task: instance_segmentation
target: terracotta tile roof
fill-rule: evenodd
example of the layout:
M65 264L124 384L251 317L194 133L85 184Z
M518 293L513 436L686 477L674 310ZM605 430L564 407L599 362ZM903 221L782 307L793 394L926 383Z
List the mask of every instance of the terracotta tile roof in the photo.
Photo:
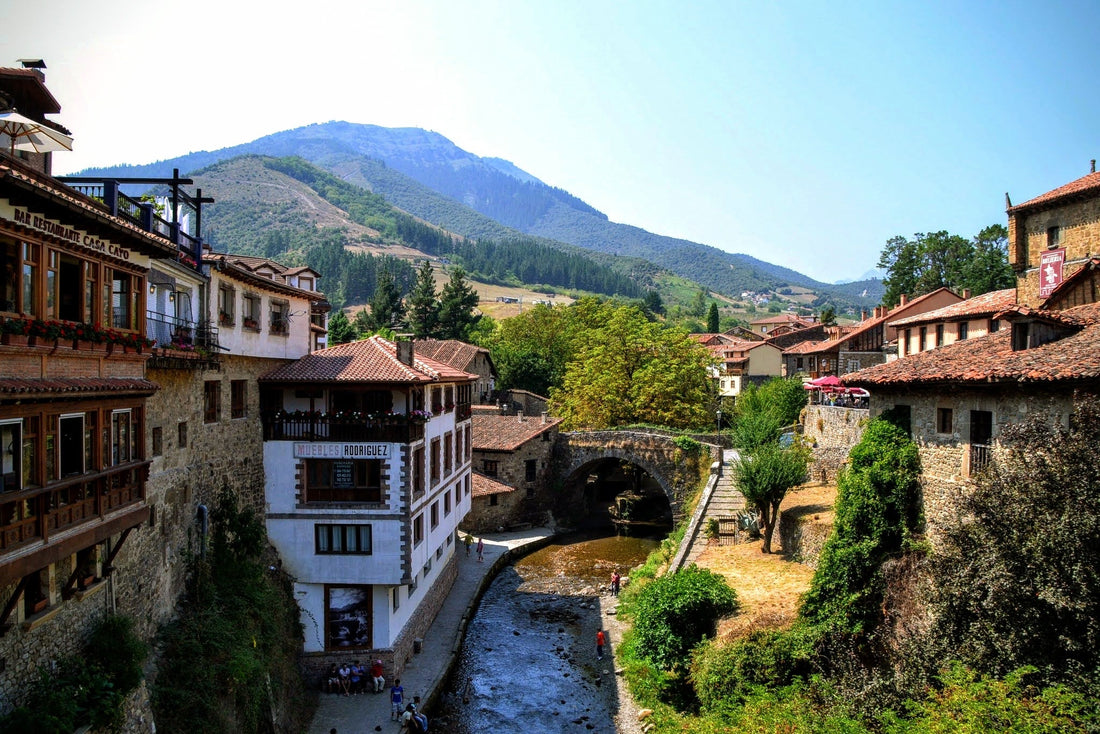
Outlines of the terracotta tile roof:
M382 383L419 384L440 381L471 381L477 377L430 358L414 356L413 365L407 365L398 360L394 344L377 335L369 338L318 350L295 361L277 368L263 375L259 380L270 382L297 382Z
M480 352L488 357L488 349L456 340L446 340L424 339L414 341L414 349L418 355L423 355L461 370L466 370L475 360Z
M957 320L982 316L992 315L1009 308L1016 304L1016 288L1011 288L990 292L938 309L887 323L891 326L896 327L922 323Z
M493 478L476 471L471 471L472 483L472 497L478 497L515 492L516 489Z
M1026 209L1037 208L1052 204L1062 199L1085 194L1100 194L1100 172L1094 172L1046 193L1017 205L1007 208L1008 213L1015 213Z
M257 257L207 251L203 253L203 261L210 264L221 272L227 272L232 276L251 285L284 294L293 295L313 301L322 301L326 298L322 292L303 289L289 284L286 278L288 271L286 267L274 261ZM270 277L257 271L266 268L272 270L274 274Z
M563 419L547 417L545 424L541 417L525 416L521 419L516 416L505 416L474 412L472 416L472 450L493 451L514 451L524 444L561 423Z
M936 349L914 354L903 359L844 375L842 379L846 385L873 389L877 387L953 383L987 384L992 383L1051 383L1100 379L1100 302L1058 312L1041 312L1014 309L1012 313L1083 327L1076 333L1032 349L1013 351L1011 347L1011 330L1003 330L988 336L954 343Z
M142 393L151 394L159 388L157 384L141 378L0 378L0 394L9 395L68 393L90 394L99 393Z
M811 322L801 317L791 314L780 314L751 321L751 325L785 324L796 323L800 323L804 325L811 325Z

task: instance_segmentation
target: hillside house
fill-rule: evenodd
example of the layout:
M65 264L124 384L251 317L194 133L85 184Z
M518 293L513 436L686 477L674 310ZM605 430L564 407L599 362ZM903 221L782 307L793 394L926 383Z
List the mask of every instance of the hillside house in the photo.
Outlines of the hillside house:
M261 377L268 534L292 576L305 627L307 664L320 672L341 653L356 652L386 660L388 669L398 674L413 653L413 640L423 635L456 577L455 530L471 509L471 399L476 376L415 353L414 341L391 342L377 336L313 352Z
M889 326L895 329L898 335L898 358L936 348L952 343L982 336L999 331L1008 322L995 317L1016 304L1016 288L1010 288L984 294L971 298L968 291L964 291L964 300L943 308L891 322Z
M734 340L726 338L725 343L708 345L708 349L714 357L717 363L712 374L718 384L718 394L722 397L735 397L741 393L747 383L760 383L782 374L782 353L779 348L765 341Z
M805 318L792 314L775 314L757 319L750 322L750 326L755 333L764 336L769 336L773 330L781 326L797 328L803 328L812 325L813 320L809 318Z

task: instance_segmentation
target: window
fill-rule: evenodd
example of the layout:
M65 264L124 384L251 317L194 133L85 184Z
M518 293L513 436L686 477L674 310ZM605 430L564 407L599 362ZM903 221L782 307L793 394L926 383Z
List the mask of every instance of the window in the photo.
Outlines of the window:
M1027 323L1013 323L1011 334L1011 347L1013 351L1021 351L1028 349L1029 333L1029 327Z
M935 340L932 347L938 347L943 345L944 341L944 324L937 324L935 327Z
M439 502L438 501L431 503L430 512L430 526L433 530L439 525Z
M235 292L232 287L225 285L220 285L218 294L219 324L229 326L234 325L235 303Z
M471 481L470 476L467 475L464 479L464 494L469 497L471 486Z
M217 422L220 418L220 381L215 380L204 382L204 423L208 424Z
M372 554L372 525L340 525L318 524L315 527L315 553L321 555L325 554L368 555Z
M455 448L455 460L456 466L460 466L464 463L464 458L462 455L464 447L463 427L459 426L456 431Z
M21 312L25 314L38 314L37 290L38 261L40 249L37 245L23 243L22 293Z
M243 380L231 380L231 416L233 419L246 417L246 407L247 381Z
M1046 245L1048 249L1057 249L1061 243L1061 231L1059 226L1052 226L1047 229Z
M443 498L443 506L444 516L449 516L451 509L451 497L449 491L444 493Z
M994 318L990 318L988 325L988 333L997 333L1000 329L1000 321Z
M153 456L161 456L163 453L163 431L162 427L158 426L152 428L152 452Z
M960 341L968 339L968 322L960 322L958 325L958 332L957 339Z
M261 307L262 301L258 295L246 293L243 297L242 312L242 326L246 329L256 331L260 330Z
M116 329L138 330L138 301L140 297L140 279L127 273L117 270L109 270L110 274L109 286L111 291L110 305L112 317L111 322Z
M537 473L537 460L533 459L525 460L525 481L530 482L535 481Z
M465 456L469 458L472 454L472 430L467 430L465 433Z
M132 425L133 414L131 410L118 410L111 413L111 465L115 466L129 462L136 457L134 446L136 427Z
M444 393L444 408L446 412L450 412L455 408L454 397L454 388L450 385L446 385Z
M441 415L443 412L443 406L442 389L439 387L433 387L431 391L431 411L433 415Z
M953 410L950 408L937 408L937 432L941 434L949 434L953 432Z
M186 448L188 444L188 439L187 422L185 421L179 423L177 427L178 439L178 448Z
M78 475L84 473L86 454L85 450L84 413L63 415L59 417L58 450L59 476L63 478Z
M483 465L483 473L488 476L496 477L498 473L499 462L494 460L484 460Z
M804 357L796 357L795 360L796 364L795 366L796 370L800 371L804 369Z
M452 473L453 441L453 436L451 432L444 433L443 454L444 468L443 472L444 476L448 476Z
M423 447L417 447L413 453L412 470L412 489L414 494L421 494L425 491L424 482L424 461L425 453Z
M314 279L311 277L299 277L298 287L304 290L312 291L314 288Z
M304 496L304 502L329 502L374 503L381 501L381 460L341 460L311 459L305 461L306 486Z
M0 240L0 310L11 313L16 313L20 311L19 305L20 277L19 271L20 267L19 247L15 241L7 240Z
M927 348L927 327L919 327L919 334L918 351L924 352Z
M495 494L491 494L489 497L489 502L490 506L498 506L499 502L499 495Z
M431 440L430 452L430 475L431 485L434 487L440 478L440 438L435 438Z
M457 483L454 486L454 504L455 508L458 508L461 500L461 484Z
M0 492L6 492L20 489L21 485L20 459L21 455L21 432L22 422L17 420L0 424Z
M401 587L398 586L393 588L391 592L392 604L392 608L395 612L400 608L400 591Z
M414 517L412 524L413 532L413 542L414 546L419 545L424 540L423 513L421 513Z
M38 417L28 417L23 420L21 470L22 468L22 484L23 488L39 486L40 482L37 465L39 429L40 421Z
M270 333L277 335L286 335L289 333L288 310L288 302L272 301L270 307Z
M547 430L541 434L542 442L550 442L551 438L551 431Z

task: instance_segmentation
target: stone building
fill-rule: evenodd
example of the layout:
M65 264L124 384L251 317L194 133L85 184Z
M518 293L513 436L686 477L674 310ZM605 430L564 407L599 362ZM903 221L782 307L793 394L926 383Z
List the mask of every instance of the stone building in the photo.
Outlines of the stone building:
M487 481L482 482L483 490L474 499L470 514L461 527L465 530L486 532L523 523L538 523L544 520L546 511L551 507L551 461L554 445L562 419L548 417L544 412L540 416L502 415L480 411L474 413L472 422L473 442L473 467L486 478L519 491L510 494Z
M496 383L496 370L489 353L486 348L456 340L423 339L415 341L417 353L477 376L473 394L474 404L491 404L494 400L494 391Z
M414 652L414 640L422 635L439 609L456 576L455 530L469 511L471 500L471 399L476 376L415 353L413 341L390 342L377 336L314 352L264 375L260 380L264 410L264 461L268 535L293 579L305 632L305 666L317 673L351 653L384 660L388 677L399 673Z

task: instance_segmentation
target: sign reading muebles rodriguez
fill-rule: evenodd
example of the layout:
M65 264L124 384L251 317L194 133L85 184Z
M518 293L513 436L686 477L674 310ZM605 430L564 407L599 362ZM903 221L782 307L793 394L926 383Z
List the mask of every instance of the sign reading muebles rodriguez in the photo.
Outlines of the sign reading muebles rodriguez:
M331 443L309 442L294 442L293 447L293 458L358 459L379 459L390 458L390 445L383 443Z

